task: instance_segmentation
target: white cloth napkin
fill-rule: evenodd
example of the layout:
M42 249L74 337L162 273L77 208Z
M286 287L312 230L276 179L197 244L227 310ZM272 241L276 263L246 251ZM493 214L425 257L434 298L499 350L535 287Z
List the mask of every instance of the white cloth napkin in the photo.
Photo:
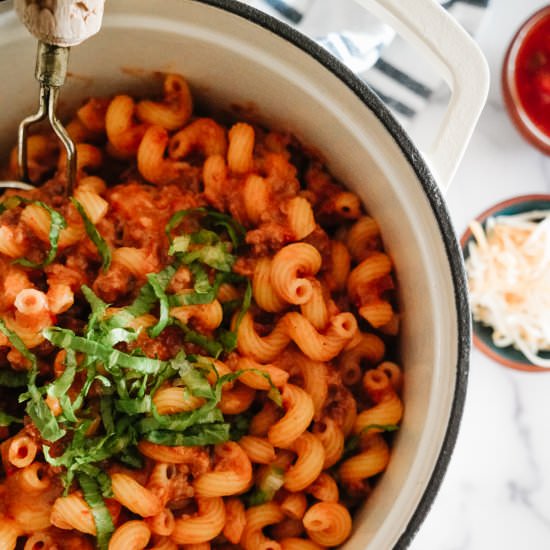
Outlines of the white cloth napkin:
M404 126L408 125L442 86L440 78L411 46L394 33L392 29L382 23L355 2L338 0L243 0L248 4L284 21L315 40L348 66L351 70L364 79L388 106ZM470 34L475 35L489 4L489 0L438 0L459 21Z

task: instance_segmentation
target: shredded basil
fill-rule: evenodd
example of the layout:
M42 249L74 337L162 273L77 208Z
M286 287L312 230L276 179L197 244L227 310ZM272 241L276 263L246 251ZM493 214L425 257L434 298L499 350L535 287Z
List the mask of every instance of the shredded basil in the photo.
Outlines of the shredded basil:
M99 486L100 491L103 497L108 498L112 498L114 495L112 489L112 485L110 476L100 468L96 466L89 464L83 464L79 469L79 473L92 477L96 480Z
M97 249L102 259L102 269L104 272L108 270L110 266L112 257L111 256L111 251L107 243L101 235L86 213L82 204L73 197L71 197L71 201L77 210L83 220L85 229L88 236Z
M267 494L267 493L260 489L257 489L246 496L246 502L248 507L252 507L267 503L271 500Z
M152 399L150 395L148 395L140 399L134 398L118 399L115 404L115 407L117 411L133 415L143 414L151 412Z
M24 267L37 268L42 268L52 263L55 258L57 253L59 236L62 230L67 227L66 221L61 214L46 204L40 201L35 201L31 204L35 204L46 210L50 216L51 221L49 233L50 250L42 263L33 262L25 258L21 258L13 261L13 263L23 265Z
M178 261L189 267L194 279L193 292L168 297L168 304L172 306L211 303L215 298L221 284L225 282L242 283L246 281L247 287L241 304L231 304L231 308L224 308L224 322L230 318L232 311L240 305L240 310L235 325L235 330L229 330L226 321L216 332L212 338L180 324L185 333L186 341L198 345L214 357L219 357L222 352L231 352L236 348L238 327L250 304L252 295L250 282L244 277L232 273L232 268L236 258L231 252L244 244L246 231L241 225L227 215L201 208L177 211L166 225L165 230L170 243L169 253L177 256ZM173 234L187 216L195 216L201 228L193 233L173 236ZM230 241L224 241L219 233L220 229L229 236ZM212 284L207 268L215 270Z
M118 456L118 460L122 463L126 465L131 468L138 469L144 469L144 459L140 454L136 447L128 447L122 451Z
M12 331L5 325L4 321L0 319L0 331L6 336L17 351L31 363L31 369L28 376L27 387L27 393L20 396L20 400L29 400L26 406L26 412L31 418L44 439L48 441L56 441L65 435L66 432L60 427L55 417L45 402L40 392L36 386L36 379L38 372L38 368L36 356L28 350L22 341L16 333Z
M88 302L91 308L91 315L89 316L86 335L91 337L97 325L101 321L102 321L107 309L110 306L102 300L86 285L82 285L81 290L85 298Z
M113 409L113 397L110 395L105 395L100 397L100 412L103 425L105 429L106 433L112 433L115 431L115 427Z
M190 411L168 415L161 415L155 412L152 416L145 417L139 422L138 431L143 434L158 430L165 430L177 432L184 432L189 428L193 426L202 424L223 423L224 419L223 415L220 410L215 407L216 403L209 403L197 409Z
M44 456L47 462L54 466L61 466L65 468L64 480L65 490L68 491L75 476L89 466L102 462L124 452L126 448L137 444L137 434L132 424L132 419L124 415L115 425L113 431L99 436L87 436L92 420L83 420L73 432L73 438L61 456L52 457L48 446L43 447Z
M27 385L28 378L28 374L26 372L18 371L14 371L10 369L0 369L0 386L5 387L12 388L16 388L23 387Z
M184 253L181 257L182 263L189 265L196 261L199 261L206 265L223 272L230 272L234 262L235 262L235 257L228 251L227 246L224 242L219 242L212 245L206 245L191 251Z
M168 297L165 292L166 284L159 280L156 274L151 273L147 275L147 280L160 304L159 317L157 324L150 329L149 333L153 338L158 336L170 322Z
M177 323L185 332L185 342L194 343L202 348L210 355L215 358L218 358L224 349L223 344L198 332L188 328L181 324Z
M168 253L170 255L174 255L178 253L183 253L187 251L191 242L191 235L181 235L176 237L175 237L170 246Z
M32 201L16 195L11 195L13 196L8 197L0 203L0 214L6 211L6 210L10 210L18 206L22 203L28 203Z
M395 431L399 429L399 426L395 424L387 424L383 425L379 424L371 424L362 429L360 435L363 435L374 429L379 430L385 432L391 432Z
M233 331L226 331L220 334L220 340L224 348L228 352L233 351L237 345L237 337L238 329L246 312L247 312L250 306L252 297L252 286L249 280L247 280L247 287L245 291L241 308L236 320L235 326Z
M17 351L26 359L30 362L31 366L31 371L33 378L32 382L36 376L37 362L36 357L25 345L18 335L7 327L4 321L0 318L0 330L8 339Z
M398 430L400 426L393 424L382 425L378 424L373 424L365 426L359 434L354 435L347 439L345 444L344 449L341 460L348 458L352 454L358 449L361 440L361 436L365 434L374 429L379 430L383 432L392 432Z
M217 274L215 284L214 286L210 284L208 274L204 268L204 267L199 264L191 264L189 267L194 277L194 290L197 295L207 295L211 302L214 299L217 292L217 287L221 284L222 278L221 274Z
M0 411L0 427L8 427L13 423L21 424L22 423L22 419L17 418L2 411Z
M203 208L199 208L195 209L190 209L177 211L169 220L165 228L165 232L167 236L171 245L173 243L172 232L175 229L180 225L184 218L194 212L204 212L207 210Z
M72 331L55 327L44 331L45 336L54 344L67 350L68 356L73 357L75 352L83 353L95 361L99 361L114 379L113 393L100 398L100 411L106 433L100 436L84 437L90 422L82 422L74 433L73 438L61 456L53 459L45 449L46 460L54 465L66 467L65 485L70 484L75 475L81 475L83 466L96 464L113 456L133 464L139 463L139 457L132 450L139 438L167 445L207 445L227 441L230 437L230 424L225 421L223 415L216 405L220 402L223 384L238 378L242 372L232 373L217 378L213 387L207 380L208 370L214 369L210 361L199 358L187 358L183 352L167 362L132 355L108 348L101 342L109 338L109 333L117 330L106 325L108 320L102 321L99 314L104 308L103 304L92 299L92 316L97 320L93 334L97 341L92 341L75 335ZM159 415L152 403L152 395L163 379L175 376L192 395L205 399L204 405L192 411L169 415ZM67 385L74 375L73 364L66 368L65 372L47 391L57 396ZM88 378L96 379L95 370L88 372ZM65 413L68 405L62 408L67 421L74 420Z
M237 222L236 220L229 216L216 211L209 210L207 214L207 218L209 221L211 226L224 228L227 232L235 248L239 247L244 242L246 234L246 230L243 225Z
M230 433L230 439L233 441L238 441L249 432L249 427L252 419L252 415L248 410L248 412L239 414L233 417L230 422L231 426Z
M171 362L172 368L176 369L180 378L185 385L194 396L210 399L214 399L214 394L211 386L206 377L205 369L198 367L196 363L192 364L185 356L183 353L179 353ZM213 369L213 365L209 363L208 366L208 370Z
M247 495L246 499L248 506L255 506L269 502L273 499L276 493L284 484L284 470L277 466L270 466L256 482L256 489Z
M44 330L43 334L51 343L59 347L72 350L96 357L102 361L104 366L107 370L114 371L120 368L127 368L138 372L142 374L156 374L166 363L159 360L141 356L133 356L118 350L110 348L100 343L77 336L71 330L58 327L51 327Z
M176 229L187 216L196 215L200 218L201 226L219 239L218 234L214 229L221 228L226 231L234 248L237 248L244 243L246 232L245 228L233 218L225 214L202 207L192 209L182 210L177 212L171 217L166 226L165 231L170 243L173 244L172 231ZM204 231L201 236L205 235Z
M271 386L269 391L268 392L267 397L272 401L279 407L283 407L282 396L278 388L274 386L271 380L272 379L269 379Z
M157 297L154 290L149 283L142 286L138 295L131 305L124 309L123 315L127 315L129 314L134 317L138 317L149 312L157 300ZM168 266L160 272L155 274L155 279L162 288L166 288L176 272L176 268L172 265ZM116 320L120 314L114 316L113 320Z
M193 426L185 433L169 431L155 430L147 433L143 436L146 440L157 444L171 446L202 446L223 443L229 440L230 425L227 423L215 423L213 424L206 424L199 426Z
M62 438L67 433L64 429L60 427L57 420L44 400L38 389L34 386L29 385L29 391L31 398L26 407L26 412L40 432L43 440L54 442Z
M239 283L245 279L233 273L218 272L215 276L214 283L210 284L208 275L202 266L198 264L193 264L188 267L194 275L194 292L190 293L170 295L168 298L170 306L194 305L211 303L216 297L222 283Z
M76 375L77 365L74 350L67 350L67 358L65 362L65 369L59 378L47 387L46 393L50 396L58 399L63 412L64 418L74 423L78 422L74 409L69 396L67 392L72 385Z
M96 529L97 545L100 550L107 550L110 538L114 530L114 525L110 514L102 497L100 484L99 480L89 475L82 473L78 474L78 481L83 493L84 499L90 507L94 518Z

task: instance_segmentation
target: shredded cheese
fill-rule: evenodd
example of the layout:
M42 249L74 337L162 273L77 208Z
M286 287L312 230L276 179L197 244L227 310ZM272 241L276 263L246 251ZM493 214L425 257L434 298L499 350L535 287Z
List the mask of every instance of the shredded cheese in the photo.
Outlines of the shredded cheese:
M495 345L499 347L515 346L534 365L550 368L550 360L539 356L541 351L550 351L550 211L533 211L522 214L489 218L484 229L476 220L469 225L475 240L469 243L469 256L466 261L470 290L470 299L474 320L493 328L492 338Z

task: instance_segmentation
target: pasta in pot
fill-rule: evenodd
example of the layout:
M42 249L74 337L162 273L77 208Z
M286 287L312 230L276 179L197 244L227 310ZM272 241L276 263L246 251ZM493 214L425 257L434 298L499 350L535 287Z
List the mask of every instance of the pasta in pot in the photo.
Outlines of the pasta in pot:
M163 98L137 100L126 95L88 100L67 125L78 145L78 174L73 196L64 197L65 160L51 135L30 136L31 175L38 189L24 192L7 191L0 202L0 547L7 550L18 548L177 548L309 549L339 546L351 535L353 510L362 503L391 459L392 437L403 416L401 389L406 380L398 363L395 337L398 329L393 263L382 245L379 227L362 209L359 198L338 183L317 158L291 136L240 120L229 125L194 112L190 86L181 75L166 75ZM15 150L5 176L13 177Z

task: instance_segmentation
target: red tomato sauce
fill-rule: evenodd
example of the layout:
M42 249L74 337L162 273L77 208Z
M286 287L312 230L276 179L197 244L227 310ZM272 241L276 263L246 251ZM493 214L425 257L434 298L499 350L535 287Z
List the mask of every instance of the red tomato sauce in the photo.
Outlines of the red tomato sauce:
M515 80L518 93L521 103L526 113L533 122L541 131L550 136L550 16L547 16L537 23L526 36L519 50L516 63Z

